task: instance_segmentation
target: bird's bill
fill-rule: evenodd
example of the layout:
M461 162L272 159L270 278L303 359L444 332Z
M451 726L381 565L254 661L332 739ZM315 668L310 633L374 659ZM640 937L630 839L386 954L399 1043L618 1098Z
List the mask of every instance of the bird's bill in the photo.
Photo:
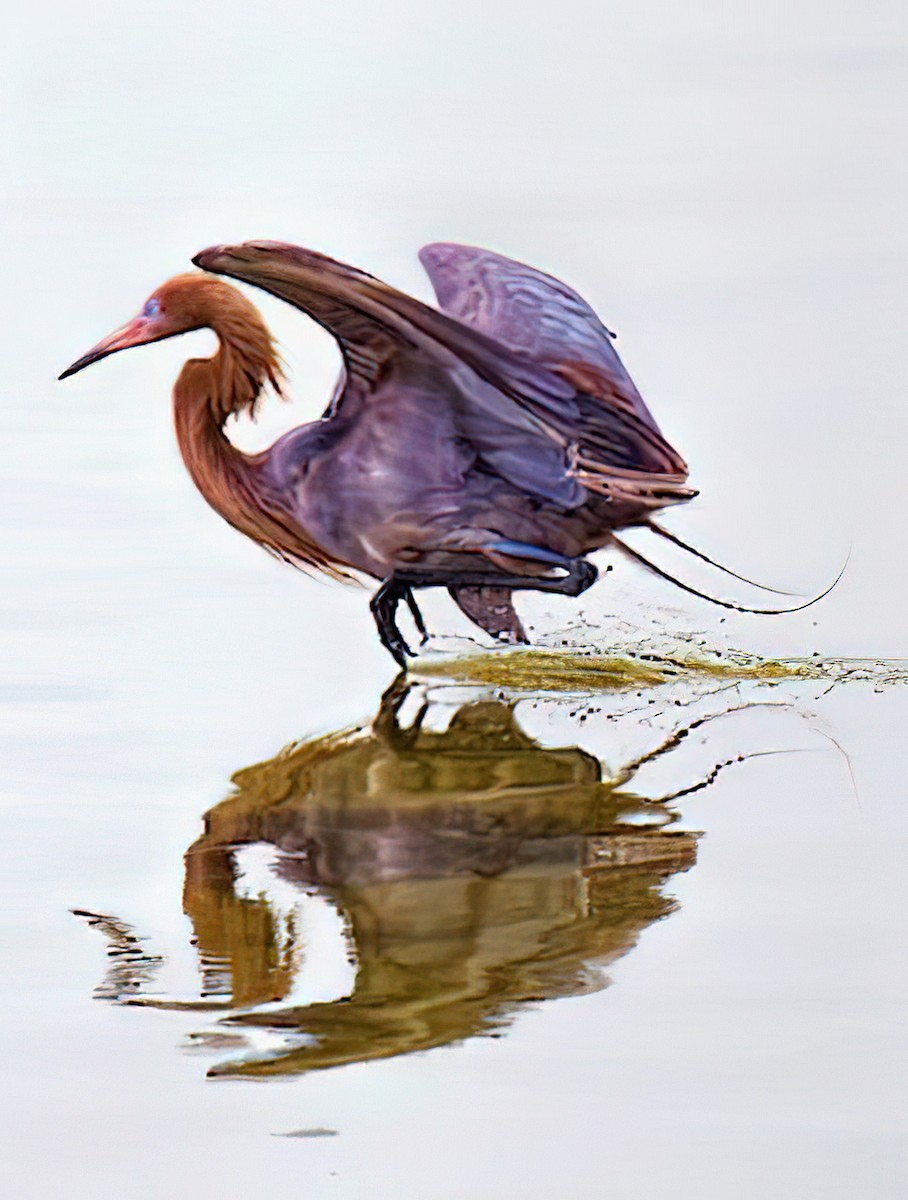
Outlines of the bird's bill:
M58 377L61 381L90 365L120 350L144 344L156 340L160 337L160 330L154 327L154 323L142 316L134 318L104 338L86 354L74 362Z

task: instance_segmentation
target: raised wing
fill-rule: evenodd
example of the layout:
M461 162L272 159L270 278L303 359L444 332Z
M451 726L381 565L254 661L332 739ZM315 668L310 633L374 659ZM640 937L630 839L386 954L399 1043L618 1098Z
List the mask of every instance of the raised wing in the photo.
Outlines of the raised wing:
M393 360L416 352L433 354L439 360L446 349L506 393L557 412L560 403L570 399L577 389L552 373L538 367L455 320L394 289L366 273L311 250L280 242L252 242L234 246L214 246L193 257L193 262L207 270L253 284L307 312L338 340L348 375L368 387L381 377Z
M606 402L632 412L656 430L656 424L614 348L612 335L586 301L561 281L527 265L482 248L435 242L420 249L419 258L428 274L440 306L457 319L499 341L524 357L558 372Z
M687 473L683 462L650 421L643 419L630 403L606 404L573 375L570 364L559 363L557 371L456 318L431 308L360 271L303 248L284 243L254 242L236 246L213 246L192 260L202 268L258 286L308 313L339 341L350 385L338 408L368 400L391 374L445 374L450 385L444 391L457 411L459 427L490 467L517 486L572 508L582 502L584 488L658 507L691 494L680 486ZM595 364L579 364L574 374L593 371Z

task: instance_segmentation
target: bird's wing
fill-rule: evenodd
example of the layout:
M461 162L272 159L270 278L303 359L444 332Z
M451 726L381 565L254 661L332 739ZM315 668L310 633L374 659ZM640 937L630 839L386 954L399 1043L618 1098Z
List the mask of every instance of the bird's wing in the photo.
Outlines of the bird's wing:
M428 275L442 310L509 347L518 354L565 376L606 403L634 414L654 429L659 429L615 350L612 335L586 301L563 282L525 264L482 248L448 243L432 243L419 250L419 258Z
M349 381L349 401L377 394L384 379L397 367L446 374L452 386L444 392L458 408L458 426L491 468L520 488L571 507L582 502L582 488L617 496L632 492L637 499L661 488L656 508L670 502L669 493L680 486L687 473L683 462L654 426L626 406L604 404L565 370L554 371L443 312L438 311L360 271L309 250L285 243L256 242L210 248L193 259L202 268L257 286L303 310L323 326L339 341Z

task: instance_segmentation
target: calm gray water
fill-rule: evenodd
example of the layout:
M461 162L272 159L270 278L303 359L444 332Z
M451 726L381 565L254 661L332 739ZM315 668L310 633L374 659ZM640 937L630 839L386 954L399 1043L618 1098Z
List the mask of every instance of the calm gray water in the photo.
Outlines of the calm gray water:
M290 239L338 255L425 297L414 250L435 238L487 244L560 274L595 303L665 431L687 457L703 499L672 517L673 528L767 582L809 591L831 578L852 543L848 574L821 607L787 619L731 618L619 564L582 608L603 651L647 638L805 657L908 659L903 542L906 29L901 5L565 4L550 8L482 4L287 6L268 3L221 8L33 5L15 17L5 46L0 134L5 257L1 538L2 877L5 1174L15 1197L239 1197L270 1190L347 1198L576 1197L893 1197L905 1195L905 686L898 679L710 686L697 675L658 689L578 697L420 683L396 711L381 699L394 674L374 635L364 593L307 580L271 562L208 512L185 476L170 433L169 389L183 359L210 345L204 333L119 356L60 386L53 378L207 243L259 236ZM235 435L253 447L317 412L338 365L334 346L296 314L261 298L290 363L295 401ZM579 608L529 599L523 610L550 645ZM426 605L436 631L464 633L442 596ZM629 779L625 766L672 742Z

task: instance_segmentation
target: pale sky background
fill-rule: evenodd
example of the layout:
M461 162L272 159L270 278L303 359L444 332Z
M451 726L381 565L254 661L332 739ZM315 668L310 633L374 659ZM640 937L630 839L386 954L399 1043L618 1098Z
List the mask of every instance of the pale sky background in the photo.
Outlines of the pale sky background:
M6 12L0 54L0 218L4 235L0 614L5 1028L16 1036L6 1067L18 1196L248 1196L266 1187L319 1197L461 1200L496 1181L495 1196L699 1200L895 1198L902 1150L894 1031L903 1020L896 955L906 842L902 693L833 692L822 717L850 755L863 807L856 806L845 765L828 750L749 763L691 810L690 823L709 830L697 868L681 880L682 913L647 933L604 995L544 1006L504 1040L263 1089L203 1084L202 1065L173 1051L180 1033L165 1018L91 1003L102 955L66 909L94 905L185 943L180 857L234 772L296 739L369 717L394 670L376 638L364 593L312 582L274 563L208 511L184 472L171 431L170 391L182 361L211 342L203 333L120 355L61 385L55 377L207 244L263 236L316 247L428 299L415 251L433 239L483 244L562 276L596 306L656 418L687 459L702 498L669 516L671 527L751 576L806 592L826 585L852 543L850 570L826 602L799 617L733 619L621 564L583 605L590 615L621 613L775 653L908 657L905 550L908 9L903 2L450 3L159 3L29 3ZM236 435L251 446L321 411L339 362L331 340L290 308L256 295L289 360L295 403ZM621 759L607 729L560 721L548 731L554 742L588 741L604 759ZM273 1130L337 1123L342 1136L312 1147L270 1139ZM443 595L426 604L434 629L461 628ZM520 605L556 625L577 607L529 600ZM801 749L809 731L797 725L784 744Z
M904 592L908 580L897 536L906 512L900 466L908 441L904 396L906 223L905 116L906 22L901 4L567 4L521 8L500 4L188 5L164 3L148 7L31 5L11 17L16 36L5 38L0 153L6 250L4 404L21 436L23 498L37 486L54 513L49 539L83 537L83 530L60 530L74 496L58 475L84 449L154 476L148 498L179 491L195 556L254 556L192 500L169 436L169 387L191 345L184 340L122 357L61 388L53 381L58 370L137 308L150 290L210 242L266 236L315 246L427 297L415 251L426 240L482 243L546 268L580 289L620 334L619 347L659 420L686 456L703 498L671 519L674 526L769 582L811 590L830 580L852 541L853 562L838 592L816 612L829 653L908 655ZM277 301L260 301L285 346L301 410L268 415L264 432L318 413L336 367L331 341ZM806 618L745 624L745 637L792 650L811 627ZM673 604L679 595L649 580L647 593ZM314 589L296 587L302 610ZM372 639L364 618L353 635Z

